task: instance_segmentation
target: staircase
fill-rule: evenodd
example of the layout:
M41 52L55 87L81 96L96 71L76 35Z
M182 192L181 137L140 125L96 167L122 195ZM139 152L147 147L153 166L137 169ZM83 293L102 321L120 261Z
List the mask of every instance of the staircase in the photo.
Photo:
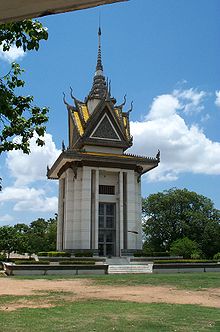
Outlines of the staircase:
M148 273L152 273L153 271L153 263L137 264L131 264L130 261L129 257L121 257L123 258L118 257L114 257L112 258L106 259L106 263L109 265L108 268L108 274L129 274Z

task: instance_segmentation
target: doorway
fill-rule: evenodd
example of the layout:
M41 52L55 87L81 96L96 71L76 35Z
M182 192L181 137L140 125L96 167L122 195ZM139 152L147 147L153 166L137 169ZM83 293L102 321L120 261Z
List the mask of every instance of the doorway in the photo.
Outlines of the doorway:
M115 256L115 250L116 228L116 204L114 203L99 203L99 234L98 244L99 256Z

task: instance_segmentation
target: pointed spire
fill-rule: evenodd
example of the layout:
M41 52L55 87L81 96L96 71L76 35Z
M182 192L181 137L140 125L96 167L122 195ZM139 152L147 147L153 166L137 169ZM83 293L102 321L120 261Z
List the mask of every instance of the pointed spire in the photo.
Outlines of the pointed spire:
M95 75L103 75L103 68L101 56L101 29L99 25L98 34L98 53L97 60L96 71Z
M99 25L98 34L98 51L96 69L95 74L93 80L93 84L91 90L89 94L88 99L104 99L107 95L108 91L108 87L107 87L105 78L103 72L103 68L101 54L101 29Z

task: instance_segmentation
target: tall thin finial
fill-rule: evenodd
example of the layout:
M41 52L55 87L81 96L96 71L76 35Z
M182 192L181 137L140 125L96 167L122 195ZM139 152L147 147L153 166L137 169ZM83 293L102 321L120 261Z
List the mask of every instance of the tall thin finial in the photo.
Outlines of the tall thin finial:
M101 48L101 15L99 11L99 24L98 35L98 39L99 45Z
M97 60L96 71L96 75L103 75L103 69L101 57L101 33L100 20L100 16L99 18L99 22L98 37L98 55Z
M98 38L98 52L96 68L95 74L93 80L93 84L90 92L88 98L91 99L105 99L108 93L108 87L106 84L105 75L104 77L102 61L101 56L101 36L100 17L99 19Z

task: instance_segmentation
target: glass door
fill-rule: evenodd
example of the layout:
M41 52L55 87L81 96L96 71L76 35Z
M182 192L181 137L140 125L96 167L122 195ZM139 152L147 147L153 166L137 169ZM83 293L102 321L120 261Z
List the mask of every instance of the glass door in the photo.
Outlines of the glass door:
M115 215L115 203L99 203L99 241L98 245L99 251L99 256L115 256L115 240L116 236Z

